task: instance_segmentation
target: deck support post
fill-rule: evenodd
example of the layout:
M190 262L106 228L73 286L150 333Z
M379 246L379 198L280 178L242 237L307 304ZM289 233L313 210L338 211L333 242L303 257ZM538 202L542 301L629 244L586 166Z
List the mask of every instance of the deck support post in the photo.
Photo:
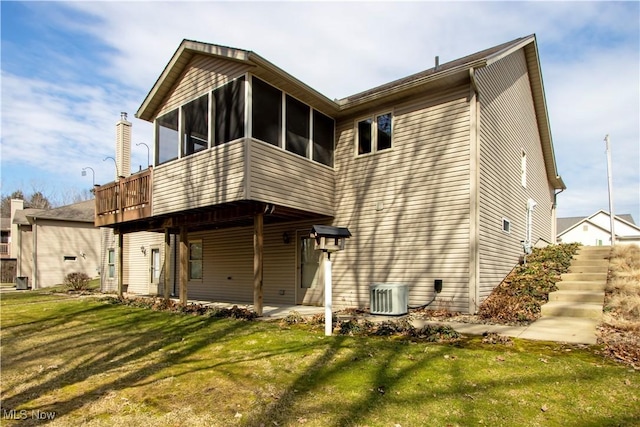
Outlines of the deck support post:
M263 213L259 213L254 216L254 231L253 236L254 258L253 266L254 272L254 309L258 316L262 316L263 312L263 234L264 222Z
M124 257L124 248L123 241L124 235L119 229L118 234L118 270L117 274L118 279L117 290L119 297L123 297L123 289L124 267L123 263Z
M164 233L164 253L163 270L164 274L163 287L163 297L165 301L168 301L170 296L170 279L171 275L170 258L171 247L170 244L170 233L168 228L165 228Z
M189 260L188 247L188 235L187 228L184 226L180 228L180 243L179 247L180 261L180 282L179 287L180 299L180 303L186 305L187 303L187 289Z

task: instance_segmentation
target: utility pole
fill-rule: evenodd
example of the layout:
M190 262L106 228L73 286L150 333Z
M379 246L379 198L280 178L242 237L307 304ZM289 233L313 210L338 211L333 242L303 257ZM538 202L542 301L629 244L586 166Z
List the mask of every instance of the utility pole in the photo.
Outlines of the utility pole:
M611 246L613 247L615 244L614 219L613 196L612 173L610 143L609 135L607 134L604 140L606 144L607 166L608 185L609 201L610 224L611 234Z

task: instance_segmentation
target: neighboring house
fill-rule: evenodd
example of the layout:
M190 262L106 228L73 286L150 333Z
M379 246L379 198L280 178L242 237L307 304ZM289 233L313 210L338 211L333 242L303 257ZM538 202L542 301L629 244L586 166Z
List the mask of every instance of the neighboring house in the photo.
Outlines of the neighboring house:
M588 217L578 217L558 218L557 223L558 236L556 241L564 243L580 243L583 245L592 246L611 245L611 217L608 211L601 210ZM621 215L614 215L614 231L616 244L640 244L640 227L637 226L630 214L625 214Z
M112 228L115 234L103 252L112 254L113 281L105 289L116 289L119 283L144 294L158 274L158 294L180 294L180 298L253 303L260 314L263 304L323 304L322 259L309 235L312 224L345 226L353 233L344 250L333 254L333 306L369 306L371 283L407 283L410 306L427 304L472 313L518 262L521 255L539 240L553 241L556 235L556 192L565 188L556 167L536 40L532 34L340 100L329 99L251 51L186 40L182 42L138 110L137 117L155 124L153 167L128 177L131 125L124 116L117 126L117 165L123 176L113 183L96 188L96 225ZM148 232L156 233L152 244L141 243ZM161 273L152 273L156 255ZM139 270L136 284L131 283L133 269ZM435 283L442 284L442 293L435 294ZM158 253L148 258L153 245Z
M82 272L93 278L99 275L101 248L101 232L94 224L95 200L90 200L52 209L17 209L12 222L16 227L16 237L12 239L16 252L18 277L25 277L30 287L34 289L62 284L66 275L73 272ZM19 203L23 201L11 201Z
M0 220L0 258L4 259L7 258L11 258L11 217L2 217Z

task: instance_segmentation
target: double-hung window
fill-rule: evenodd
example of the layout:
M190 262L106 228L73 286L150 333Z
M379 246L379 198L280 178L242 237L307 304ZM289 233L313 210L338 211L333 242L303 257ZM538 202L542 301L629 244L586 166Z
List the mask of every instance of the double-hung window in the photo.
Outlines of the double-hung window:
M357 150L357 155L364 155L386 150L392 147L392 113L384 113L363 119L357 122L356 136Z
M193 241L189 243L189 280L201 280L203 277L202 269L203 265L203 260L202 241Z
M108 248L107 265L107 276L110 280L115 278L115 250L110 248L109 250Z

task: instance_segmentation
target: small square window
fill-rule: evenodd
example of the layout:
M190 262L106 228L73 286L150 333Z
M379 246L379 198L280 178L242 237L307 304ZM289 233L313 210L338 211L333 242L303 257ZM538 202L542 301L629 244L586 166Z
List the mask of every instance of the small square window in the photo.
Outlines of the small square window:
M502 220L502 231L506 233L510 233L510 222L508 219L504 218Z

